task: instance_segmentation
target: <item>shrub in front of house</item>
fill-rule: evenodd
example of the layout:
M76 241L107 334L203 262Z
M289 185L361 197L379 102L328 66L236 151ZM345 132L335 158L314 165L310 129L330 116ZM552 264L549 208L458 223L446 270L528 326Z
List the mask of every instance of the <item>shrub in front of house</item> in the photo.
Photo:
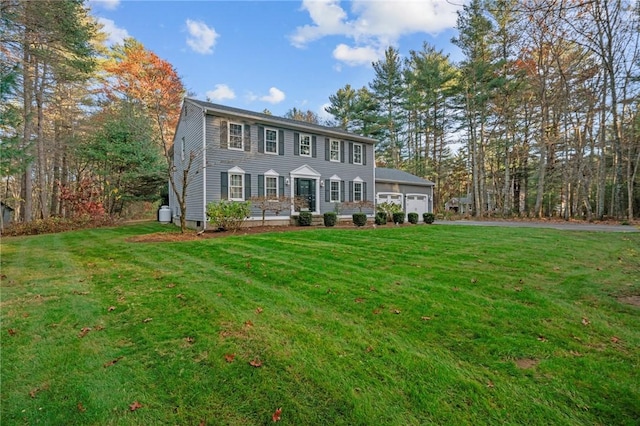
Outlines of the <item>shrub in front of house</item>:
M359 227L364 226L366 225L367 221L367 217L366 213L363 213L359 212L357 213L353 213L352 217L353 221L354 224Z
M418 213L413 212L409 212L407 216L408 220L409 223L413 224L417 224L419 220L419 217Z
M375 224L378 225L385 225L387 221L387 213L380 211L376 213L375 218Z
M301 211L298 217L298 225L301 226L311 226L312 222L312 213L307 211L303 211L302 213Z
M207 204L207 212L208 222L221 231L235 231L241 227L244 222L250 215L250 202L245 202L222 200L218 202L211 202Z
M324 224L327 227L332 227L336 225L337 219L337 214L334 212L327 212L323 214Z
M426 224L431 224L433 223L435 219L435 215L432 213L424 213L423 215L423 219Z
M393 218L393 222L396 224L403 224L405 219L405 212L403 211L399 211L401 212L394 212L392 216Z

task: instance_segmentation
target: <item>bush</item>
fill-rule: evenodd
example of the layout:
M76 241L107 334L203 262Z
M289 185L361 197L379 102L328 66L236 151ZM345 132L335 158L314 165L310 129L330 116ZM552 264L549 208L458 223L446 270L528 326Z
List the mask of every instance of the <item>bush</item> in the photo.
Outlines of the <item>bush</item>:
M403 224L405 219L405 212L401 211L399 212L394 212L393 215L393 222L396 224Z
M327 227L331 227L336 225L337 219L337 214L334 212L327 212L323 214L324 221L324 225Z
M362 213L358 212L360 213L353 213L352 217L353 221L354 224L359 227L366 225L367 221L367 217L366 213Z
M398 204L387 202L382 202L384 203L380 203L377 207L377 211L385 213L387 217L387 221L391 221L393 213L400 212L403 208Z
M11 224L1 232L3 236L35 235L64 232L74 230L100 227L113 225L115 221L113 217L106 215L99 217L93 217L86 215L70 218L52 216L46 219L38 219L27 222L15 222Z
M409 212L407 216L408 218L408 222L413 224L417 224L419 220L419 216L418 213L413 212Z
M375 224L378 225L385 225L387 221L387 214L384 212L380 211L376 213L375 218Z
M423 219L426 224L431 224L433 223L435 219L435 215L432 213L424 213L423 215Z
M298 225L301 226L310 226L312 223L312 213L307 211L303 211L302 213L301 211L298 217Z
M207 211L208 221L217 228L222 231L235 231L240 228L246 219L250 214L250 202L243 202L222 200L218 202L212 202L207 204Z

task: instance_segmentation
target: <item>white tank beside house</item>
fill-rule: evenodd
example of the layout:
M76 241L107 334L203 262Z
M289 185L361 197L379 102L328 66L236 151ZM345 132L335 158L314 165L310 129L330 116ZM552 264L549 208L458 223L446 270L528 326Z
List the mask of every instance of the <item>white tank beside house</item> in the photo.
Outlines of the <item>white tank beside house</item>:
M159 210L158 215L158 219L160 223L162 223L166 224L171 223L172 216L170 207L167 205L162 205Z

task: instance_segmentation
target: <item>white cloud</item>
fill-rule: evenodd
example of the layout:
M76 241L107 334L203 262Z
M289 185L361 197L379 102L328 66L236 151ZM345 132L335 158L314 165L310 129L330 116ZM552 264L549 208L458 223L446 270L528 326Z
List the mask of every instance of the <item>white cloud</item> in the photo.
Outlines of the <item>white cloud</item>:
M326 111L326 108L330 107L332 103L324 103L326 104L322 104L317 112L319 118L320 118L321 122L328 122L334 120L335 118L334 116Z
M463 7L457 3L440 0L407 0L387 1L353 0L350 4L351 19L338 0L303 0L302 10L308 11L312 24L298 27L290 37L292 45L301 48L314 41L326 36L342 36L354 41L351 47L343 43L337 46L333 53L335 58L341 60L350 65L369 63L379 58L379 53L391 45L395 45L402 36L417 33L435 34L455 26L457 18L456 12ZM372 52L376 52L375 58Z
M274 104L276 104L282 102L285 98L285 93L275 87L271 87L269 90L269 94L258 98L262 101L267 102Z
M187 39L187 45L192 48L196 52L202 54L211 54L217 38L219 37L214 28L208 27L204 22L187 19L186 23L188 32L190 36Z
M230 87L225 84L216 84L214 90L207 91L206 94L207 98L212 100L219 101L234 99L236 96L234 92Z
M340 44L333 50L333 57L339 61L343 62L351 66L371 64L371 63L376 61L384 55L384 52L370 46L360 47L350 47L345 44Z
M131 37L130 36L126 29L118 27L113 20L108 19L100 17L96 19L102 27L101 31L107 34L107 38L106 43L110 46L117 44L122 44L125 38Z
M120 3L120 0L89 0L88 4L92 9L94 5L108 10L116 10Z

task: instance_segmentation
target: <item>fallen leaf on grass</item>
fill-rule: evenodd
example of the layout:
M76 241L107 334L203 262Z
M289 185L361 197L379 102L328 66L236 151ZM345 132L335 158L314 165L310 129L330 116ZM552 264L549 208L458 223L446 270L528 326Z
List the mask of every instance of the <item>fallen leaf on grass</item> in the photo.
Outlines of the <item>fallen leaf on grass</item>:
M245 321L244 325L247 327L253 327L253 325L254 325L252 321L248 320L246 321Z
M273 422L277 422L281 420L281 413L282 409L280 408L278 408L272 415L272 420Z
M263 308L259 307L258 308L257 307L255 311L258 315L259 314L263 312Z
M366 349L367 354L368 353L373 351L373 347L372 346L368 346Z
M12 328L10 328L8 329L8 333L10 336L14 336L17 332L18 331Z
M475 283L473 284L477 283L478 279L477 281L477 278L472 278L471 281L471 283Z
M167 284L166 287L167 288L174 288L175 286L175 284L173 283L169 283L171 284Z
M394 309L393 312L395 314L400 314L401 312L400 310L396 309Z
M381 313L380 309L374 309L373 312L374 315L377 315Z
M611 342L614 343L614 344L619 342L620 340L621 339L615 336L614 336L612 337L611 338Z
M110 312L116 309L116 308L115 306L111 306L108 308L108 312Z
M584 317L582 319L582 324L586 326L590 324L590 320L589 322L588 318Z
M460 290L459 289L458 287L454 287L453 286L452 291L456 292Z
M147 323L153 320L153 318L147 318L143 320L143 323Z
M420 318L424 321L428 321L431 320L431 317L427 316L423 316Z
M81 331L78 336L80 338L82 338L87 335L90 330L91 332L91 328L87 327L85 327L81 329Z
M571 350L571 351L568 352L573 356L578 357L584 356L582 354L576 351Z
M538 336L537 340L543 342L547 342L548 340L548 339L541 335L539 336Z
M196 340L192 337L185 337L184 341L190 344L193 344L195 341Z
M250 365L256 368L258 368L262 366L262 361L261 361L257 358L249 362Z
M487 387L492 388L494 388L494 384L493 382L489 380L487 383Z
M121 356L117 358L103 364L103 367L106 368L114 365L120 360L124 357Z
M96 325L95 327L94 325L94 330L97 331L105 330L103 329L106 328L102 325Z
M133 403L129 405L130 412L131 411L135 411L143 406L137 401L134 401Z
M226 362L229 363L233 362L235 358L235 354L225 354L224 357Z
M360 298L356 298L355 301L355 303L361 303L365 300L364 299L359 297Z
M87 411L86 410L86 409L81 402L78 402L77 406L78 410L78 411L83 412Z
M183 299L184 301L185 297L183 294L180 294L176 295L176 298Z

